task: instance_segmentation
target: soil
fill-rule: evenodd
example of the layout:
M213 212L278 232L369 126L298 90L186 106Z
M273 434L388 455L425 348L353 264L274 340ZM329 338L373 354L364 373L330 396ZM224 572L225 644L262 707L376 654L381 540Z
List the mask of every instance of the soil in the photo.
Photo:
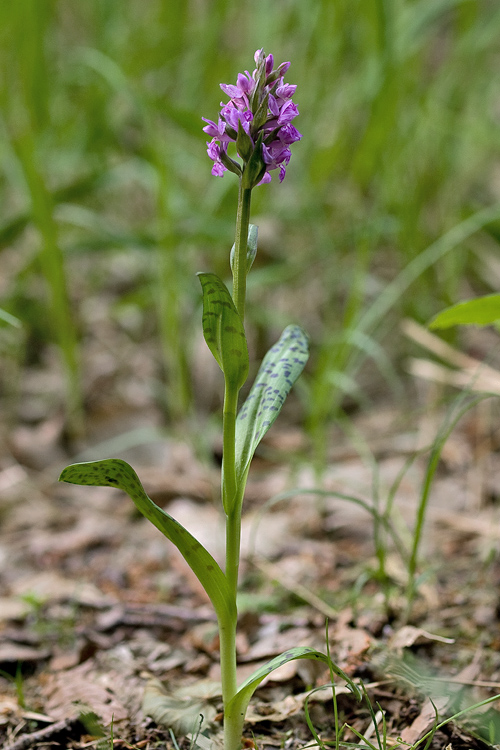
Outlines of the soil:
M78 441L68 439L62 406L63 387L57 356L49 345L18 373L15 392L5 393L0 462L0 744L8 750L65 748L189 748L189 732L218 741L221 725L217 632L213 611L201 587L178 553L117 489L69 486L56 481L66 463L115 455L132 463L150 496L189 529L222 563L223 529L219 500L219 427L210 418L181 432L168 427L151 385L161 377L158 352L151 342L124 348L116 330L113 350L123 352L114 359L102 328L99 336L85 340L86 436ZM472 407L453 429L441 453L428 501L412 597L408 571L408 561L431 445L454 406L442 407L443 387L418 385L419 397L410 411L379 397L369 410L352 414L347 431L331 427L325 467L311 466L309 437L293 423L293 409L273 428L261 446L250 475L245 506L238 647L240 679L287 648L303 645L326 650L326 627L333 661L351 677L364 683L368 700L358 704L340 679L336 681L337 706L344 742L357 743L356 731L378 747L377 732L386 734L386 747L409 747L440 721L500 692L500 524L500 440L497 398ZM336 739L331 688L309 692L331 682L328 671L306 661L294 661L274 672L254 695L245 726L246 747L296 749L315 743L311 727L329 747ZM475 749L500 746L500 715L495 701L446 724L434 734L429 748ZM363 506L338 495L351 496L384 509L398 478L390 519L400 546L374 525L373 517ZM269 499L297 487L289 498L269 504ZM330 491L328 496L304 491L316 488Z

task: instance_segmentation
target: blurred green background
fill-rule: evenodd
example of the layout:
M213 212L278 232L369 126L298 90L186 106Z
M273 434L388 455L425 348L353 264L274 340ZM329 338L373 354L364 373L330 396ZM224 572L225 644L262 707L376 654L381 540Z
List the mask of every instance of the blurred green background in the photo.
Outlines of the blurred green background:
M252 68L256 48L292 63L286 80L297 84L298 128L304 137L294 148L286 179L254 190L253 221L260 226L259 257L249 281L248 315L253 353L257 359L290 321L303 325L311 335L312 357L299 389L303 422L321 444L325 426L341 407L363 404L385 392L404 393L401 362L407 346L397 327L405 315L424 322L449 303L494 289L498 282L487 270L500 238L500 5L497 0L263 0L147 0L18 0L0 4L1 138L0 307L22 323L17 328L0 319L0 342L4 385L14 382L22 367L42 357L46 345L55 344L65 376L68 420L77 432L85 410L84 366L88 294L112 298L112 313L134 345L153 339L162 353L164 389L158 396L169 424L182 421L193 407L192 352L200 324L200 290L194 272L209 269L228 279L237 192L236 178L227 173L223 179L211 177L201 117L216 118L222 95L218 83L234 83L238 72Z

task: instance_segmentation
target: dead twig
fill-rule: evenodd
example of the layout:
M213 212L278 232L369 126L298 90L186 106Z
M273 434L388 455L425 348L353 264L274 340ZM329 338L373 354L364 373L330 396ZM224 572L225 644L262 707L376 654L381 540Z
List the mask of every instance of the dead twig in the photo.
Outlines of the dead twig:
M12 743L6 746L4 750L27 750L35 746L36 743L44 741L45 742L50 740L64 732L68 733L74 729L79 722L78 717L72 717L53 723L48 726L34 732L28 734L24 734L19 737Z

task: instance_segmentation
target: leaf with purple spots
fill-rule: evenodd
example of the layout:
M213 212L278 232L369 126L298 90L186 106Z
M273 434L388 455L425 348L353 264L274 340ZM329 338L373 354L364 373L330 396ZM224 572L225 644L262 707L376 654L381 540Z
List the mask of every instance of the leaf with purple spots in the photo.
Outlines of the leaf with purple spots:
M236 461L237 469L240 479L245 476L256 448L259 443L276 419L291 388L303 370L309 355L307 334L298 326L290 325L284 331L278 342L269 350L263 361L251 390L237 417L236 428Z
M183 526L152 501L146 493L134 469L125 461L118 459L107 459L98 461L73 464L65 468L58 480L78 485L107 486L118 488L127 493L141 513L159 529L179 550L203 586L213 604L218 618L232 616L232 599L225 575L213 557Z
M251 697L264 678L272 672L290 661L304 659L319 661L330 667L335 674L345 681L347 685L358 701L362 698L360 690L348 675L329 659L327 655L309 647L295 647L284 652L260 667L249 676L240 686L237 693L225 708L225 716L238 714L245 715Z
M224 374L226 382L231 386L237 389L241 388L247 377L249 364L248 349L243 325L230 294L224 283L214 273L199 273L198 276L202 285L203 297L203 331L206 343Z

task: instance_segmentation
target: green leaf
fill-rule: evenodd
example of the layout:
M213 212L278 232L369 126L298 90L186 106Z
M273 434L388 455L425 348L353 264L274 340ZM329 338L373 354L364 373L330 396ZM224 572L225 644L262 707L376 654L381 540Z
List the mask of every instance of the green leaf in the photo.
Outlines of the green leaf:
M219 620L234 616L234 606L225 575L213 557L184 527L153 502L146 493L136 473L128 463L119 459L107 459L98 461L73 464L65 468L58 480L79 485L104 486L119 488L128 494L140 512L158 528L179 550L203 586L213 605Z
M227 384L239 390L248 376L249 358L245 334L242 322L228 289L220 279L213 273L198 273L203 293L203 329L205 340L209 348L224 374Z
M236 465L240 480L245 475L257 446L276 419L290 390L302 371L308 359L308 337L300 327L292 325L286 328L278 342L268 351L262 363L253 386L237 417L236 426Z
M493 294L459 303L442 311L433 318L429 325L430 329L447 328L456 325L477 325L482 326L492 324L500 320L500 294Z
M241 123L241 120L238 120L238 130L236 142L236 149L238 154L245 162L249 159L253 152L254 148L254 143L250 135L245 132Z
M250 270L256 256L257 251L258 233L258 226L249 223L247 243L246 268L247 275ZM231 270L233 271L235 248L235 244L233 244L230 254L230 260Z
M244 166L241 183L241 187L244 189L253 189L262 179L266 172L266 165L262 156L263 131L261 131L258 137L253 151L249 159Z
M225 717L239 715L244 717L251 697L264 678L276 669L293 660L310 659L322 662L331 667L334 673L343 679L358 701L362 700L362 695L359 689L349 677L323 653L308 647L295 647L284 652L262 666L250 675L240 686L236 694L228 703L225 709Z

